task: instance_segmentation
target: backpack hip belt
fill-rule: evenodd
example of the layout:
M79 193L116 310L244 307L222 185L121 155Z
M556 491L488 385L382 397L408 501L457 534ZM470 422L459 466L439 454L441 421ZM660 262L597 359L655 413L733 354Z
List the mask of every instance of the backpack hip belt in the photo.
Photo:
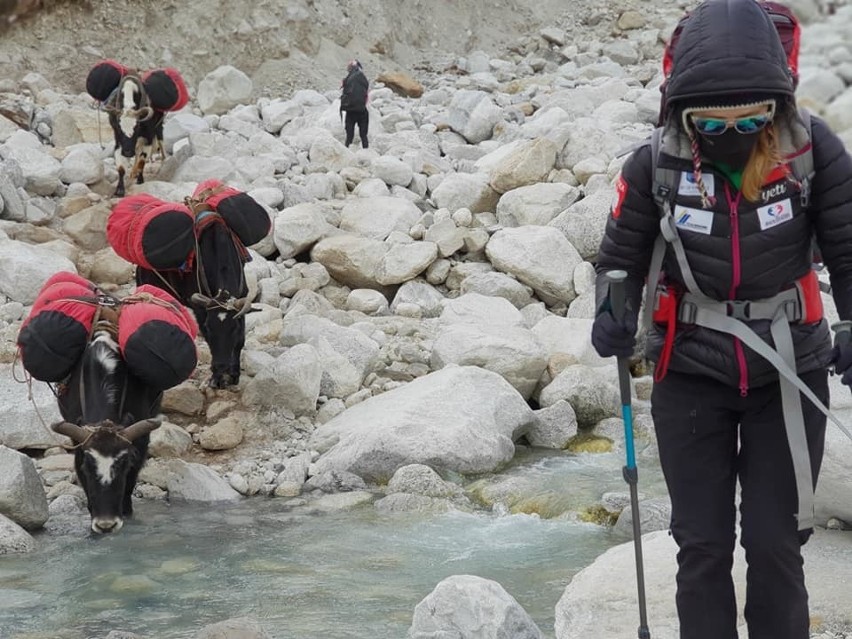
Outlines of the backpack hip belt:
M673 287L658 287L653 308L653 322L659 324L667 324L671 317L684 324L696 324L696 317L703 312L712 312L742 321L759 320L773 320L779 312L784 315L789 323L813 324L822 320L824 311L820 294L819 281L815 271L810 271L796 282L793 287L786 289L771 297L755 300L712 300L689 293L678 295ZM673 310L668 307L673 304L677 307Z

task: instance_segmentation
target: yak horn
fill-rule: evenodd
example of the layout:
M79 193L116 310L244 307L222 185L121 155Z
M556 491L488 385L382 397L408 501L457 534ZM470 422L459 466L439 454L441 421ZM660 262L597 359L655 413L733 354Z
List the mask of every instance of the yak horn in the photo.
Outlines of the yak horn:
M83 428L75 424L64 421L53 424L51 427L54 432L67 436L76 443L82 443L89 437L89 433Z
M211 298L207 297L200 293L193 293L190 299L191 304L203 306L208 307L212 301Z
M235 315L235 319L240 318L246 314L252 309L252 305L250 300L246 297L234 300L233 307L238 310Z
M121 431L121 435L126 439L132 442L136 439L149 434L161 425L161 419L152 419L138 421Z
M146 106L132 112L132 115L138 120L142 122L146 121L153 117L154 112L152 108L148 106Z

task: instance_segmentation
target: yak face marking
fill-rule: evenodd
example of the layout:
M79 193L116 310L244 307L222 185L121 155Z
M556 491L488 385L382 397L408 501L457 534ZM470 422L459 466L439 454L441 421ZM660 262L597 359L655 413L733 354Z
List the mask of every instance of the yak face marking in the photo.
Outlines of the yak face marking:
M132 112L138 109L140 90L133 81L125 81L121 88L121 95L122 103L121 107L120 124L123 133L128 137L132 137L136 122L136 118Z
M108 486L115 480L117 467L122 466L122 459L128 455L128 451L124 450L120 451L115 455L106 455L96 450L86 450L85 453L91 460L93 464L97 481L103 486Z

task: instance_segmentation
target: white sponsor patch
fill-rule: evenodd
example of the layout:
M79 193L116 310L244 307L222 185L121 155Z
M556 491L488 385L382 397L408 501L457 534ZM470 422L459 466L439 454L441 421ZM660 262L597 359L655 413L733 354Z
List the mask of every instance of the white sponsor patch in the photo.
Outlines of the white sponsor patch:
M761 230L765 230L789 221L793 218L793 208L789 198L757 209Z
M713 215L712 211L682 207L676 207L674 217L677 228L684 230L701 233L709 235L712 231Z
M695 179L694 173L690 172L682 172L678 192L680 195L697 197L701 195L698 185ZM715 184L714 175L709 173L702 173L702 178L708 196L715 196Z

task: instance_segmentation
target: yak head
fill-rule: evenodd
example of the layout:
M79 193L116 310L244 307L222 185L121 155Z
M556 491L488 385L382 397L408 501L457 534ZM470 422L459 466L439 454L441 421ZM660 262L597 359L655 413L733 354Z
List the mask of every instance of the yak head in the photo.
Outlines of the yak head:
M86 493L88 509L91 516L91 529L96 533L106 533L117 532L123 526L124 518L132 513L130 489L135 483L145 457L150 433L161 425L159 420L145 419L124 427L107 420L88 426L81 426L67 422L60 422L52 426L53 430L70 438L75 443L75 468L79 483Z
M139 78L129 74L123 78L119 86L116 98L116 108L118 112L120 125L123 132L127 137L132 137L137 123L151 118L154 113L151 107L143 84Z

